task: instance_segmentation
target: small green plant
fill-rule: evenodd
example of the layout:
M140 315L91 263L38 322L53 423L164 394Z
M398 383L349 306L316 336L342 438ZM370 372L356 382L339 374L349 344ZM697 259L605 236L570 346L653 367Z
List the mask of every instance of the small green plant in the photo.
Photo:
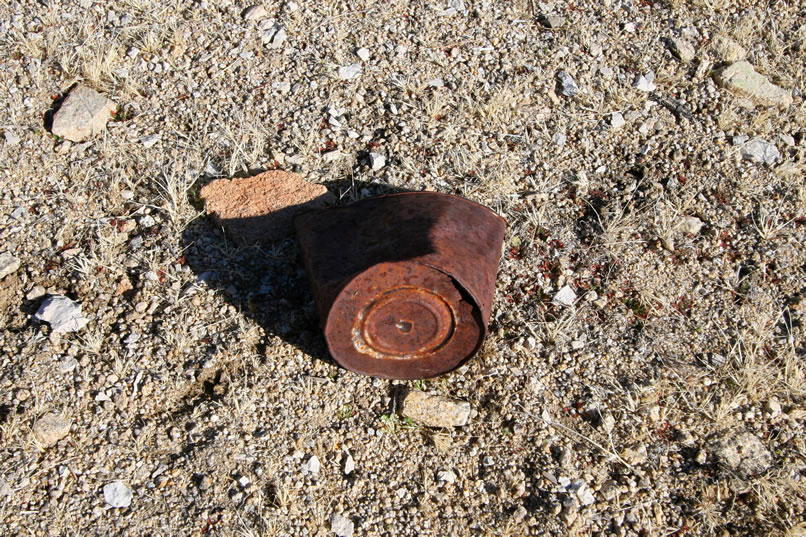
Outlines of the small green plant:
M427 385L425 380L423 379L418 379L413 382L413 386L418 390L421 391L425 391Z
M134 116L134 112L131 108L127 108L123 106L118 106L115 112L113 113L112 118L113 121L126 121L131 120Z
M381 415L380 419L382 423L382 429L387 434L394 434L401 429L416 429L417 425L409 418L402 418L398 415L394 413Z
M344 420L350 418L355 414L354 410L351 405L347 404L340 407L337 411L337 415L340 420Z

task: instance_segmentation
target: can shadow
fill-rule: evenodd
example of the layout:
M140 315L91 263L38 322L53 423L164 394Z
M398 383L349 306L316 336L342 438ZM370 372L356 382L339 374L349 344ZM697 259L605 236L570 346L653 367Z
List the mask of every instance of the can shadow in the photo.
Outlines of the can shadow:
M188 225L182 234L182 245L186 263L196 276L195 281L187 285L180 293L189 299L197 293L216 292L242 314L253 320L263 328L265 336L259 345L258 352L263 355L272 337L276 336L316 359L334 364L319 326L319 317L294 236L267 244L247 246L237 244L224 229L208 217L201 217ZM323 183L338 200L337 205L345 205L355 200L381 195L399 193L407 191L389 186L346 179ZM263 216L238 220L238 225L264 226ZM286 210L293 212L293 207Z

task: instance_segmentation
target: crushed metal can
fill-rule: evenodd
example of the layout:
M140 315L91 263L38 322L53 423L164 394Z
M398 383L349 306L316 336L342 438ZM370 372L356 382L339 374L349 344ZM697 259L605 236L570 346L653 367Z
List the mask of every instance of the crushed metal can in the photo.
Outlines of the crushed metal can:
M485 337L494 295L496 277L506 226L505 220L486 207L460 197L420 191L365 199L346 206L314 210L297 215L295 219L296 236L317 305L321 323L330 353L336 361L348 369L376 377L396 379L416 379L430 377L450 371L475 354Z

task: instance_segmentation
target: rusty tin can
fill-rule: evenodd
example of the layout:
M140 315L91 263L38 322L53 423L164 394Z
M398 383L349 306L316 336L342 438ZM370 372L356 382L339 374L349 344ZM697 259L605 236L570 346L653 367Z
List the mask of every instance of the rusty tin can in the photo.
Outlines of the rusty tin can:
M434 376L452 370L478 350L486 333L494 294L496 277L506 226L504 219L482 205L459 197L437 193L423 192L398 194L365 199L346 206L309 211L295 217L296 234L330 352L335 359L346 368L372 376L397 379L414 379Z

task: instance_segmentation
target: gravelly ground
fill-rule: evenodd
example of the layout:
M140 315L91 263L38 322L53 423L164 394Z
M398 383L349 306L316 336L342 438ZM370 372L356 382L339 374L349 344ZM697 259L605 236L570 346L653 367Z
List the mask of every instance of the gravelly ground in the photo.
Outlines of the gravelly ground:
M334 535L523 535L805 535L804 292L806 288L806 184L804 178L806 12L797 2L709 1L500 2L266 3L263 14L236 2L8 2L0 6L0 178L0 250L21 262L0 280L0 535ZM455 372L426 382L390 382L359 376L336 366L328 356L293 239L259 249L238 247L203 214L197 190L216 176L242 176L272 167L293 170L348 201L384 192L425 189L462 195L491 207L509 221L489 337L479 355ZM104 133L74 144L49 133L50 109L77 82L115 100L119 109ZM432 430L397 415L395 401L405 388L469 401L474 412L467 426ZM717 85L713 75L724 65L744 58L794 98L790 106L765 107ZM81 304L87 325L61 335L33 316L49 295L64 295ZM50 412L70 425L50 447L39 427ZM759 137L773 156L765 163L751 159L747 144ZM580 92L568 98L556 83L560 69L572 77ZM133 492L129 507L116 507L105 486ZM568 307L552 300L567 285L578 298ZM672 40L690 44L692 59L680 60ZM658 87L651 93L632 86L639 74ZM370 152L385 156L385 166L373 168Z

